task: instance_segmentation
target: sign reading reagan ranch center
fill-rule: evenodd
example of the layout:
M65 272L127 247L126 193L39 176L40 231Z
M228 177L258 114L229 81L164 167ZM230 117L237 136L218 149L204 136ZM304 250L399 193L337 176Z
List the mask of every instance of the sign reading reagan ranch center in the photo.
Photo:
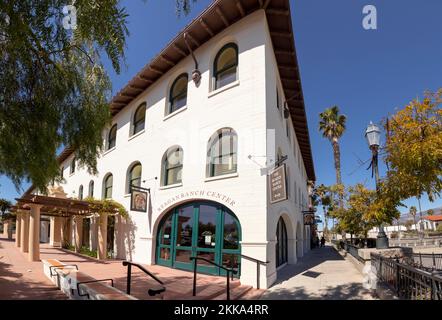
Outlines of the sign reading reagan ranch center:
M273 170L269 175L270 193L270 203L276 203L288 199L287 195L286 176L286 168L285 164L283 164Z
M199 198L204 199L212 199L219 202L222 202L232 207L235 205L235 201L233 199L226 195L218 192L212 191L200 190L196 190L198 191L193 191L183 192L175 196L170 198L166 201L161 204L157 209L158 212L162 212L166 208L170 207L171 205L182 201L182 200Z

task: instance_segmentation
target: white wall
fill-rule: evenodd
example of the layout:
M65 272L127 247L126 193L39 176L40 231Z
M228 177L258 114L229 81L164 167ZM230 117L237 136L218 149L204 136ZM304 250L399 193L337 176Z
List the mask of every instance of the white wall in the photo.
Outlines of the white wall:
M142 163L142 186L151 189L151 206L148 213L130 212L130 222L119 224L117 235L125 241L116 246L118 257L148 264L155 263L156 228L162 216L179 203L194 199L205 199L218 201L230 209L237 215L242 227L242 253L261 260L272 260L268 268L261 273L261 286L266 287L275 280L274 243L276 233L276 224L280 216L284 215L289 233L289 263L296 263L296 223L302 223L299 193L307 200L306 177L304 166L300 160L298 147L292 127L291 142L287 141L283 119L274 111L275 91L275 81L279 77L263 10L245 18L219 34L195 51L202 77L199 88L190 79L188 86L187 108L172 116L164 118L169 88L177 76L184 72L190 75L194 67L193 61L189 56L163 76L123 110L112 121L118 125L116 148L104 153L98 161L98 176L90 176L84 168L78 168L73 175L69 174L69 166L72 156L63 163L66 183L62 185L68 196L78 196L79 185L83 185L85 198L88 193L89 181L94 180L94 196L101 199L103 180L107 173L113 173L113 199L130 208L130 197L126 192L126 175L129 167L135 162ZM238 136L238 161L237 174L223 179L210 180L206 178L206 163L207 143L212 134L222 127L234 128ZM287 163L290 173L289 200L273 205L268 203L267 176L260 170L266 166L266 131L270 128L276 128L277 143L289 157ZM233 85L216 92L211 91L211 70L214 57L221 47L230 42L235 42L239 48L239 80ZM161 160L165 151L175 145L181 146L184 152L182 185L171 188L160 187ZM132 115L142 102L147 102L145 131L134 137L129 137ZM256 265L243 259L241 281L245 284L256 284ZM293 189L296 180L297 190Z

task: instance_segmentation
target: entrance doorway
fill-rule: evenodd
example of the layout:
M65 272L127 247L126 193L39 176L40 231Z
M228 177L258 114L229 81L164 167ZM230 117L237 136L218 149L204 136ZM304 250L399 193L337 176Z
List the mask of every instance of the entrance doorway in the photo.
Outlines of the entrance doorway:
M281 217L278 222L277 227L276 238L276 267L278 267L286 263L287 263L288 260L287 255L288 257L287 242L287 233L286 226L282 217Z
M189 258L193 256L200 256L228 268L232 268L238 271L237 275L239 278L240 266L240 256L241 250L240 246L241 232L239 221L229 209L221 205L214 202L204 201L200 201L185 204L175 208L168 212L159 224L157 236L156 264L187 270L193 270L193 262ZM197 271L215 275L225 275L225 271L202 260L198 260Z

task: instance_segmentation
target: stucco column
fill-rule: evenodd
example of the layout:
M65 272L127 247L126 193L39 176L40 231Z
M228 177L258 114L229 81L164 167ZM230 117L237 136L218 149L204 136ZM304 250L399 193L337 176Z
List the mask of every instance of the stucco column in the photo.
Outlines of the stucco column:
M83 227L83 217L81 216L75 216L74 220L75 226L75 252L80 252L81 250L82 245Z
M22 214L18 212L17 211L16 220L16 232L15 243L17 247L20 247L21 245L21 224Z
M62 246L66 243L70 245L71 243L71 218L69 217L64 217L66 218L61 218L61 227L60 225L61 231L61 244Z
M29 246L29 214L28 212L24 212L23 211L21 221L22 219L21 228L21 252L26 253L30 250L28 250Z
M61 227L62 229L61 222L62 217L51 217L50 228L50 245L54 247L61 247Z
M90 231L90 246L91 250L97 250L98 229L98 222L99 218L97 217L93 217L91 218Z
M29 244L28 261L40 261L40 210L42 206L34 204L30 204L31 212L30 212L29 235Z
M98 221L98 249L97 253L99 261L100 260L105 260L107 257L107 219L108 215L104 213L101 213L99 218Z
M4 237L9 239L9 229L11 228L11 224L10 220L6 220L4 221L3 222L3 235Z

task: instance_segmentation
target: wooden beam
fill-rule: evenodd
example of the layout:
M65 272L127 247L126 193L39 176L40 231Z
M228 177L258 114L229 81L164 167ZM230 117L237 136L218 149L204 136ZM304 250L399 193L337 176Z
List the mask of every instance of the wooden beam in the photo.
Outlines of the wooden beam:
M263 0L258 0L260 8L263 8Z
M245 15L245 11L242 5L241 0L237 0L236 3L236 5L241 15L241 17L244 17Z
M221 19L227 28L229 25L228 20L226 18L224 14L221 10L220 7L216 7L216 9L215 10L218 15Z
M159 56L160 60L161 60L167 64L173 67L173 66L177 65L175 63L165 57L161 55Z
M176 44L174 44L173 47L178 53L184 57L188 57L187 56L186 52L182 49Z
M265 11L266 10L270 2L270 0L266 0L262 7Z
M292 33L288 32L279 32L273 31L275 32L270 32L271 36L282 37L286 38L290 38L292 37Z
M123 92L122 91L119 95L123 97L135 98L137 95L133 95Z
M279 69L288 70L297 70L298 68L294 66L290 65L286 65L280 64L278 66Z
M151 66L150 66L147 68L151 71L160 75L163 75L164 73L164 72Z
M129 85L129 88L140 92L145 90L143 89L145 88L137 87L139 86Z
M287 16L289 15L289 11L284 9L285 10L281 9L267 9L266 13L272 15L278 15Z
M213 37L214 35L214 33L203 19L201 18L199 21L200 23L210 36Z
M190 33L191 32L187 32L187 35L190 40L198 47L200 46L200 42L195 39Z
M138 75L137 78L138 79L142 81L150 84L153 83L153 80L150 79L145 77L142 75Z
M294 56L295 55L294 51L288 50L280 50L276 49L274 50L275 54L288 55Z

